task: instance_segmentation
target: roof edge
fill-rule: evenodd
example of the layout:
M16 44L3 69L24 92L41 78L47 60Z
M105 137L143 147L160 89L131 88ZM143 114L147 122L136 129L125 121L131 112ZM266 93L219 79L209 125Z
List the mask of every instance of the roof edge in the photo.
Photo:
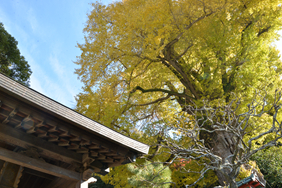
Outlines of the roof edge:
M123 145L134 150L139 153L148 154L149 150L149 146L143 143L122 134L102 124L91 119L84 115L79 113L72 109L52 99L33 89L28 87L17 81L7 76L0 72L0 87L1 87L8 92L10 92L38 106L58 115L59 116L66 119L87 129L94 132L99 134L113 141Z

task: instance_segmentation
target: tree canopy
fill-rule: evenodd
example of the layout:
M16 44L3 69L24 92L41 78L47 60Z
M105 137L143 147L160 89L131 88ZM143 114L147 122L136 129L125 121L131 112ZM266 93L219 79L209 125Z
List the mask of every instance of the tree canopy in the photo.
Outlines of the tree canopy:
M281 29L281 0L155 0L128 0L121 2L117 2L106 6L98 3L92 4L93 10L88 16L87 24L84 30L85 34L85 42L78 45L82 52L75 63L81 66L76 72L84 84L83 92L77 95L77 110L81 113L123 133L147 143L153 141L147 137L158 137L170 125L179 126L179 112L185 112L188 119L189 115L185 107L189 105L203 105L203 99L209 100L212 106L216 106L220 102L230 103L234 93L236 97L244 99L238 113L247 109L246 105L251 102L255 91L267 91L266 101L274 101L275 91L279 86L281 81L280 77L282 68L279 52L273 42L279 38L277 31ZM223 158L233 152L232 149L222 151L221 144L217 144L210 147L223 153ZM224 145L224 139L233 135L219 135L223 139L218 142ZM202 138L209 143L207 134L202 134ZM185 137L178 140L185 142ZM273 116L270 112L267 116Z
M32 72L31 73L30 67L28 63L23 56L20 55L20 52L16 45L18 44L14 37L13 37L5 30L4 26L1 22L0 25L0 72L4 73L6 75L11 77L17 81L18 81L28 86L29 84L29 78Z

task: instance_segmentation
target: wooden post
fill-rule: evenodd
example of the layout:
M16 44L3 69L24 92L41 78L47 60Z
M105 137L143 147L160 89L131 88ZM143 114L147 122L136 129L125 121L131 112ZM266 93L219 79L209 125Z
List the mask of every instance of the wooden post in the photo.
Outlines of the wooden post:
M13 152L3 148L0 148L0 159L11 163L29 168L58 177L70 180L80 180L80 174L74 171L72 171L53 165L28 157L18 153Z
M23 167L9 162L4 162L4 164L0 170L1 171L0 178L0 187L15 188L17 188L20 181L20 179L22 175Z

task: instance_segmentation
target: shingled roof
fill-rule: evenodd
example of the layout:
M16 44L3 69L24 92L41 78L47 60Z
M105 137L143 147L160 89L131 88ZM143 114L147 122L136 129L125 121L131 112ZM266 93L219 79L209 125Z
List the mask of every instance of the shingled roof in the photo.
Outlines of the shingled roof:
M54 116L62 120L70 123L80 129L82 129L97 136L117 144L127 148L137 154L148 154L149 146L119 133L91 119L63 105L40 93L0 73L0 91L4 92L22 101L23 101L27 104L37 108Z

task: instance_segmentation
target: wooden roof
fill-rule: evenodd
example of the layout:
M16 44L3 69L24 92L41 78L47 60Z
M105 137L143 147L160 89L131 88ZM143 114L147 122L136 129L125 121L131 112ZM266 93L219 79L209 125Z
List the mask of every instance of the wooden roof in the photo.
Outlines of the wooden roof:
M63 105L45 96L34 90L23 85L0 73L0 141L2 141L27 149L31 146L38 148L43 156L47 156L53 159L57 159L68 164L75 162L82 164L88 160L88 167L98 168L97 172L108 167L117 166L128 159L140 154L148 154L149 146L140 142L123 135Z

